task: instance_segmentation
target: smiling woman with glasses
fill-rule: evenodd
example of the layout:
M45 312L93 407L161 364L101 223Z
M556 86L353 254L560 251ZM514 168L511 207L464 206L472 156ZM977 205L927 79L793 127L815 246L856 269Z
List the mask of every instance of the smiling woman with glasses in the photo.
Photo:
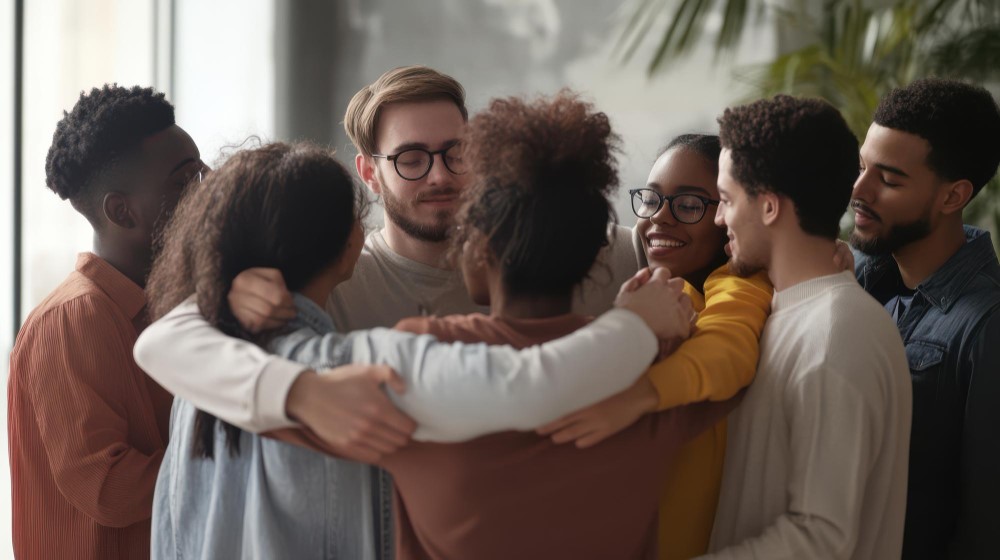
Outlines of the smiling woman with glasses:
M466 164L464 160L464 146L462 142L456 142L441 150L431 151L421 148L409 148L392 155L382 154L372 154L372 158L383 158L393 163L395 170L400 177L409 181L417 181L427 176L434 165L434 156L440 154L443 163L447 170L453 174L460 175L466 173Z
M718 205L719 201L703 196L692 194L663 195L653 189L648 188L630 189L633 212L639 218L650 218L660 211L666 201L672 215L678 222L686 224L696 224L702 220L709 206Z

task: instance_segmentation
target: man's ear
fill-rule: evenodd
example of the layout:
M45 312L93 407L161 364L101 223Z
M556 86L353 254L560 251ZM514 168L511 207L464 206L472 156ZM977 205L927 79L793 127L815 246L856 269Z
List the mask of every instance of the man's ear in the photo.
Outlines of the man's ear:
M946 185L941 206L941 212L946 215L961 212L971 199L973 195L974 188L969 180L963 179Z
M781 216L782 201L780 196L772 192L763 192L758 195L759 201L759 206L761 221L765 226L770 226L776 223Z
M107 192L102 201L102 210L105 217L111 224L124 229L132 229L136 227L136 221L128 205L127 197L121 193L117 192Z
M376 195L381 195L381 186L376 176L376 172L374 164L374 158L360 153L356 155L355 162L358 175L367 187Z

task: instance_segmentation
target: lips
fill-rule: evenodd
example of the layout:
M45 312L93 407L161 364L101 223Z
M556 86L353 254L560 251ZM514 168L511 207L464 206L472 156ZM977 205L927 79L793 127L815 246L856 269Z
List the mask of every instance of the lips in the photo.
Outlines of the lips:
M854 199L851 203L851 207L855 213L855 224L860 227L864 227L877 222L881 222L880 216L873 210L860 201Z
M688 244L687 242L672 236L657 232L648 232L645 239L648 257L653 258L663 258L668 256L675 251L682 249Z
M417 203L438 204L448 204L456 202L459 198L459 192L450 189L443 191L431 191L418 196L417 199Z

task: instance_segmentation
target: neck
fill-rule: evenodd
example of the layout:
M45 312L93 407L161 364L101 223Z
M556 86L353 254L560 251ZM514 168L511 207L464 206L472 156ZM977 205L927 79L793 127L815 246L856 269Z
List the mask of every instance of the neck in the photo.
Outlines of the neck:
M830 240L802 233L783 235L781 243L772 249L771 262L768 268L768 274L776 292L781 291L800 283L820 277L838 273L840 269L834 263L836 244L835 240Z
M704 284L708 277L713 272L727 262L728 258L723 252L720 256L709 265L700 270L694 272L683 277L684 281L692 285L699 293L704 294Z
M912 290L937 270L966 243L965 233L960 221L950 224L942 225L940 229L922 239L909 244L894 252L893 256L898 266L902 280L905 286Z
M495 317L519 319L536 319L553 317L570 313L572 309L572 296L546 296L538 295L504 296L495 301L491 294L491 315Z
M553 317L570 313L572 308L572 293L564 295L510 295L504 285L498 272L491 269L488 280L491 316L501 318L532 319Z
M149 249L143 251L112 239L106 238L95 232L93 242L93 252L120 272L141 288L145 288L146 280L151 267L152 261Z
M433 267L445 269L451 269L447 264L445 256L449 247L449 240L434 242L417 239L405 233L387 218L382 233L387 244L392 251L408 259Z

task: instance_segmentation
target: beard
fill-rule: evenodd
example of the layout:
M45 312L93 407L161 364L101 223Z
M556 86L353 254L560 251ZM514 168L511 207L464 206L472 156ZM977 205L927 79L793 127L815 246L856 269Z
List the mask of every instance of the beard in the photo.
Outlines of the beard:
M741 278L746 278L754 275L765 268L759 264L755 264L732 257L729 261L728 266L730 273Z
M909 223L891 226L885 234L868 237L862 236L855 228L850 235L849 240L851 246L865 254L872 256L882 256L889 255L905 246L925 238L931 231L930 219L926 216Z
M395 196L387 188L382 189L382 199L387 218L397 226L406 234L418 240L430 242L442 242L447 240L454 221L454 212L450 210L440 210L434 214L432 223L420 223L409 214L417 202L407 204ZM441 194L452 194L455 189L440 189L426 193L426 196L433 196Z

